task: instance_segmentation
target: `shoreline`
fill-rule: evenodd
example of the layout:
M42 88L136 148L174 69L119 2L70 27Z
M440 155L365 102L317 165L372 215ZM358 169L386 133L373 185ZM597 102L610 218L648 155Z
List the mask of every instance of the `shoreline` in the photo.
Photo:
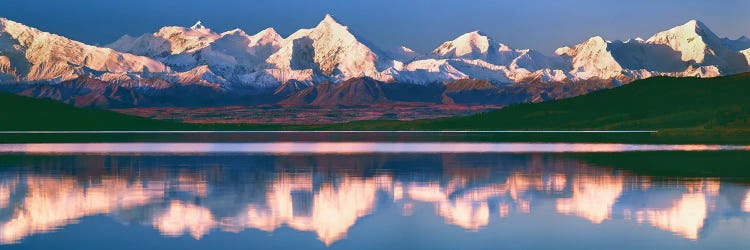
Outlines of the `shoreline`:
M340 131L328 130L320 131L308 130L195 130L146 130L120 131L116 130L96 131L0 131L0 144L25 143L86 143L109 142L171 143L242 143L265 142L452 142L561 143L608 143L631 144L668 144L683 145L692 144L737 145L743 146L750 145L750 131L671 130L659 131L600 131L596 130L580 131L463 131L388 131L384 130L366 131Z

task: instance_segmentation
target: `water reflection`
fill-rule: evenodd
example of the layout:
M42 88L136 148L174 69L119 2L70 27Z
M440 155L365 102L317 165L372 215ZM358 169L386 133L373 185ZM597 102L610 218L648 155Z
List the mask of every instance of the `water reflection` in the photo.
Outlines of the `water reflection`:
M573 197L557 199L556 208L559 213L566 214L572 214L586 219L595 224L599 224L610 217L612 213L612 208L622 193L624 188L624 176L601 175L603 176L585 176L575 177L571 187Z
M129 182L116 176L103 176L98 182L81 182L68 177L58 177L35 176L29 175L22 178L21 182L24 187L22 191L15 188L11 189L11 193L22 194L22 197L12 197L18 199L10 207L12 211L11 218L0 223L0 243L14 243L28 235L57 229L71 223L82 217L102 213L112 213L120 210L148 204L164 196L164 186L158 183L149 183L145 184L138 180L134 182Z
M580 152L584 153L605 152L698 151L750 151L750 146L724 145L662 145L640 144L586 143L475 143L444 142L434 143L396 142L274 142L270 143L54 143L0 144L0 153L51 154L94 154L139 153L169 153L173 154L200 153L265 153L284 154L307 153L330 154L406 153L571 153Z
M0 244L23 243L26 237L61 230L90 216L99 215L111 216L124 223L151 227L166 237L186 236L199 240L213 233L259 230L270 233L283 228L314 233L319 241L328 246L345 239L364 217L395 209L400 217L413 217L426 211L417 207L428 205L432 214L441 219L443 227L456 227L478 235L500 221L516 217L546 217L577 218L591 224L606 225L610 221L646 226L672 234L676 238L698 241L704 237L706 230L720 228L727 219L738 218L747 221L750 211L750 189L738 184L723 182L716 178L653 178L591 164L566 155L520 154L446 154L434 155L387 154L383 155L289 155L219 156L37 156L6 162L0 172ZM742 225L750 230L750 222ZM557 224L562 231L566 224ZM432 217L418 217L426 221Z

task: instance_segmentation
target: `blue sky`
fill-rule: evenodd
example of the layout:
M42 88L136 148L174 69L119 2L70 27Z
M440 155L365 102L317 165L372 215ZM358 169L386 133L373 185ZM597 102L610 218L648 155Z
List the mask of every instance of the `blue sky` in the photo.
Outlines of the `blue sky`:
M683 23L691 19L701 20L719 35L734 38L744 35L750 36L750 1L746 0L488 0L126 0L0 0L0 16L84 42L99 45L112 42L124 34L138 35L153 32L162 26L171 25L190 26L200 19L207 26L218 32L240 27L251 34L268 27L275 27L284 37L301 28L312 27L328 13L380 48L385 50L403 45L422 52L430 51L441 43L473 30L480 30L513 47L538 49L549 54L557 47L575 44L597 34L611 40L650 36L654 33Z

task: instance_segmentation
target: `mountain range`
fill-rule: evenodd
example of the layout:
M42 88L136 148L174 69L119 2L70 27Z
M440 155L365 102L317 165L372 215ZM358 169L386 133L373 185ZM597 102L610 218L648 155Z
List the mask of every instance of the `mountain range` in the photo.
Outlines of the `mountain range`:
M240 29L217 33L198 22L193 27L165 27L153 33L134 37L127 35L103 47L92 46L57 35L41 31L0 17L0 85L3 90L34 97L50 98L85 107L198 106L275 104L286 105L364 105L372 103L418 102L462 104L535 102L584 94L593 90L612 87L655 76L698 77L713 77L750 71L750 39L744 37L734 40L717 36L703 23L693 20L645 39L638 38L626 41L612 41L596 36L576 45L558 48L552 56L534 50L512 48L480 31L470 32L440 45L431 53L421 54L405 47L382 51L328 14L316 27L297 31L284 39L272 27L251 35Z

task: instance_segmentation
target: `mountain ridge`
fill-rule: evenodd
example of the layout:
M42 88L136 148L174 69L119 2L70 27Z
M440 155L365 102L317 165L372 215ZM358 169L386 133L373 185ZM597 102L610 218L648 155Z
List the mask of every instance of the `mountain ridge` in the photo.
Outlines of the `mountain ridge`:
M191 27L166 26L153 33L134 37L127 35L109 45L116 50L88 45L0 18L0 83L54 84L86 77L144 91L163 89L165 84L180 88L190 85L207 87L218 94L264 96L263 100L275 100L274 93L290 81L295 83L281 92L301 91L303 86L313 86L324 83L338 83L354 79L370 78L382 83L413 84L427 86L471 79L491 82L495 86L517 86L530 83L544 83L559 86L587 82L601 82L601 88L656 76L683 76L713 77L750 71L750 49L739 51L732 48L747 39L721 39L702 22L694 20L657 34L646 40L610 41L597 35L579 44L560 48L551 57L530 49L513 49L480 31L466 33L440 45L431 54L420 54L404 47L388 53L367 41L329 14L313 28L300 30L284 38L271 27L250 36L240 28L217 34L199 21ZM201 93L187 93L186 99Z

